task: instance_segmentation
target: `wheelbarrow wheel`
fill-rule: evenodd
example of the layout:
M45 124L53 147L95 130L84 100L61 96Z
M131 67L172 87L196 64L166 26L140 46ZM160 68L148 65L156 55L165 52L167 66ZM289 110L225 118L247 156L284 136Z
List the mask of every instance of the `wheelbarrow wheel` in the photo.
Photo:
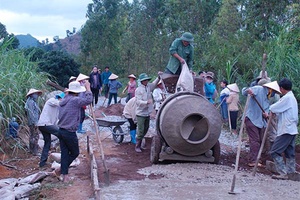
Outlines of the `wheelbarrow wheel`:
M121 143L123 142L124 138L123 131L121 127L119 126L117 126L113 128L113 138L115 142L120 144Z
M159 154L161 150L162 144L162 142L160 136L156 135L155 134L152 138L150 154L150 160L152 164L157 164L159 161Z
M214 164L218 164L220 159L220 152L221 154L220 149L220 144L218 140L217 143L213 146L211 150L212 150L213 154L213 155L215 159L213 163Z

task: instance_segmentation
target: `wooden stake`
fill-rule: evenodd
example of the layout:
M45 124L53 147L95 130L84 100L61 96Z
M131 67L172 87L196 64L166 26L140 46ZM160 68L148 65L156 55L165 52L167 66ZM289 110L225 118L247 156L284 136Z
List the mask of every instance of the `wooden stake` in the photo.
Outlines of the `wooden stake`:
M236 176L238 169L240 155L241 149L241 143L243 131L245 121L246 113L248 107L249 101L251 96L249 95L248 94L242 118L242 122L241 127L239 132L238 145L237 153L236 157L235 168L232 181L231 188L229 192L227 193L232 194L237 194L234 191L235 186Z

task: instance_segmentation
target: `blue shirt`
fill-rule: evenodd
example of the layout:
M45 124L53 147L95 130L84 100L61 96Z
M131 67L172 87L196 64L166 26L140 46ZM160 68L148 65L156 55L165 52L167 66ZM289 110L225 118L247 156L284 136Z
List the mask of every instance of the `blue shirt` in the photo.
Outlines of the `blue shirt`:
M117 93L119 88L123 87L122 86L122 85L119 81L115 80L109 80L108 84L109 88L109 93Z
M109 80L109 77L112 73L109 71L105 72L107 71L105 71L101 73L101 79L103 84L108 84Z
M205 88L205 95L208 100L212 103L214 103L213 96L216 89L216 85L212 82L210 83L205 83L204 90Z
M246 113L246 117L250 118L249 119L256 127L261 128L266 127L266 120L263 119L263 113L262 111L252 96L249 101L249 104ZM269 101L267 96L268 94L268 89L262 86L258 85L255 86L248 89L251 89L255 97L262 107L265 112L268 113L269 111ZM242 93L243 95L247 95L247 88L243 88Z

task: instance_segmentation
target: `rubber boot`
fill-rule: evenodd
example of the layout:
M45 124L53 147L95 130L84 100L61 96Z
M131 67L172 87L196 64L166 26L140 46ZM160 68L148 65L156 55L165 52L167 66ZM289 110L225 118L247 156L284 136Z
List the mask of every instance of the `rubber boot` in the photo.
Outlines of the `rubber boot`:
M286 167L284 162L283 157L276 155L277 156L273 156L273 158L276 168L277 172L281 175L286 175L287 173Z
M141 144L142 140L138 139L136 141L135 150L137 153L141 153L142 152L141 148Z
M81 134L86 133L86 131L82 129L83 123L80 123L77 131L79 133L83 133Z
M136 130L130 130L131 142L131 143L136 144Z
M287 157L286 162L286 166L287 174L290 174L295 173L296 169L295 171L296 167L296 163L295 158L290 158L288 159Z
M141 144L141 149L144 150L146 149L146 140L147 139L143 138Z

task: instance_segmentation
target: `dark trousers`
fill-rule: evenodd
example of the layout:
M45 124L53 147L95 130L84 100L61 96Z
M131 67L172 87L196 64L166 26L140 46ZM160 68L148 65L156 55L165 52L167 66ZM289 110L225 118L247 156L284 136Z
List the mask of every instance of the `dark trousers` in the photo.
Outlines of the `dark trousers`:
M133 94L132 93L128 93L125 101L127 103L133 96Z
M127 119L130 125L129 129L130 127L130 132L132 130L136 130L137 124L135 123L134 122L132 118L129 118Z
M249 138L250 152L250 162L255 162L260 148L260 146L262 142L262 137L264 133L265 129L263 126L263 128L259 128L254 125L248 117L246 117L245 120L246 130Z
M91 88L91 93L92 91L94 102L93 100L94 104L92 105L96 105L98 103L99 89L97 88Z
M113 97L114 99L115 105L117 102L117 93L109 93L109 97L108 106L109 106L112 100Z
M108 94L109 90L108 84L103 84L103 90L105 98L108 98Z
M270 153L272 157L281 156L283 152L285 156L288 159L294 159L295 157L295 141L296 135L284 134L283 135L277 136L271 149Z
M40 126L38 127L41 132L43 136L44 141L44 145L41 156L39 166L41 167L45 165L48 158L48 156L51 144L51 134L56 135L54 136L58 137L58 132L59 128L57 126L53 125L49 126Z
M59 136L61 152L61 174L68 174L68 170L71 163L76 159L79 154L79 148L78 139L76 133L77 132L70 132L64 129L59 129Z
M238 111L230 111L229 115L230 113L230 119L231 127L232 129L236 130L237 124Z

